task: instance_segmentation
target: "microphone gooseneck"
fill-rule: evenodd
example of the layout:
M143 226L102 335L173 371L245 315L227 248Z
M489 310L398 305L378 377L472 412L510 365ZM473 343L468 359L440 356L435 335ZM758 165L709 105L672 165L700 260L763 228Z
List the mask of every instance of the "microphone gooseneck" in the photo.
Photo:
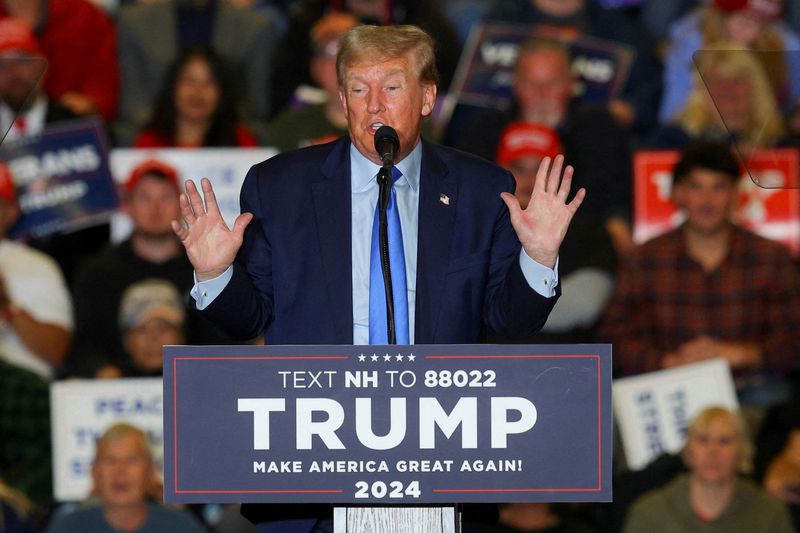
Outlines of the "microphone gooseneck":
M388 344L396 344L396 329L394 311L394 302L389 252L388 230L387 209L391 193L392 181L391 176L395 156L399 149L399 138L394 128L384 125L377 130L374 137L375 147L382 160L382 167L378 173L379 195L378 209L379 223L379 246L381 269L384 281L385 298L386 302L387 334Z

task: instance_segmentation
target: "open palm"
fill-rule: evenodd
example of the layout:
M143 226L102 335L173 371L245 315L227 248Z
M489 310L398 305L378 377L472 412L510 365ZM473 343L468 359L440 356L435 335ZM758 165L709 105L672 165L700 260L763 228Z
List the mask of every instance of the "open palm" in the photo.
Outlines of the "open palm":
M240 214L235 221L233 228L229 229L220 212L213 189L209 180L203 177L201 184L203 192L202 197L193 181L187 180L185 184L186 193L180 195L180 204L183 223L172 221L172 227L184 246L198 281L204 281L219 276L232 264L243 241L244 230L253 217L250 213Z
M554 268L560 246L565 236L571 221L585 197L586 191L582 187L577 193L570 203L566 202L570 190L574 169L569 165L562 171L564 157L559 154L553 161L548 157L544 158L540 164L534 183L532 195L527 207L522 209L519 202L512 194L505 192L501 195L509 210L511 222L526 254L532 259L545 266Z

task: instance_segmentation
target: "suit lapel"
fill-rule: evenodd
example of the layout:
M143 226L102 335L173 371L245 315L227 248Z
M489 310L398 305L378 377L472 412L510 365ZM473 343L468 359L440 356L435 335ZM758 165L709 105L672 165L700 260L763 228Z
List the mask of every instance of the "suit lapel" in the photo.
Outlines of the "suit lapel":
M444 285L455 224L455 217L458 199L458 185L454 175L452 176L432 145L423 142L420 182L418 248L415 321L415 343L435 343L436 326L442 304L441 295Z
M332 316L337 333L341 332L341 343L351 345L353 328L352 271L351 195L350 176L349 142L341 139L334 147L322 167L320 179L312 184L313 208L319 246Z

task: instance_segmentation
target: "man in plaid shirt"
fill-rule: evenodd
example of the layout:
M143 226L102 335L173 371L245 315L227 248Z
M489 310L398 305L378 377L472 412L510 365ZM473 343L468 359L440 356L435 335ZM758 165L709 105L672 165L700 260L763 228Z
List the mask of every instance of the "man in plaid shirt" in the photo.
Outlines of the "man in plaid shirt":
M738 199L737 184L741 169L727 146L714 143L697 143L685 149L673 172L673 200L686 216L681 226L642 245L620 269L616 290L600 326L598 340L613 343L616 371L623 375L637 374L718 357L725 358L733 370L741 403L765 404L780 400L780 377L794 366L800 353L800 278L787 250L780 244L760 237L735 225L730 218Z

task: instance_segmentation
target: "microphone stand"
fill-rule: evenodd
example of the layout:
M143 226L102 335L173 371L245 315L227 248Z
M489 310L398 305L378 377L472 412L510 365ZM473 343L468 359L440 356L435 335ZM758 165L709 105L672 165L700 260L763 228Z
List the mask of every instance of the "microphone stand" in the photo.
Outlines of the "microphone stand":
M388 234L388 228L387 209L390 197L392 184L390 176L392 166L390 161L383 165L378 174L377 180L379 185L379 244L381 267L384 281L385 291L387 326L387 334L388 344L396 344L396 337L393 292L390 264Z

